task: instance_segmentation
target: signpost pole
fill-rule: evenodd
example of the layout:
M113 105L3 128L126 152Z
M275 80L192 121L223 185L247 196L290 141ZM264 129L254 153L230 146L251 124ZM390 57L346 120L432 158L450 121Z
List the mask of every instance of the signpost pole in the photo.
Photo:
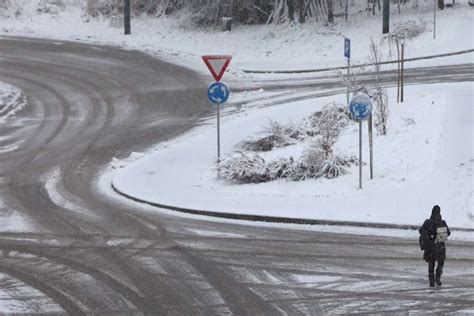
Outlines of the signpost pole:
M350 99L350 58L347 58L347 81L348 79L347 86L347 105L349 105Z
M348 38L344 38L344 54L347 59L347 104L349 107L350 99L350 66L351 48L350 39Z
M130 4L130 0L125 0L124 5L124 34L126 35L130 35L131 33L131 24Z
M373 126L372 115L370 115L368 119L368 131L369 143L370 161L370 179L373 179Z
M201 57L216 81L208 87L208 97L211 102L217 105L217 163L220 164L220 106L226 102L229 97L230 92L227 86L220 81L232 58L232 56L228 55L207 55Z
M217 162L220 163L220 103L217 103Z
M404 101L404 44L402 44L401 47L401 85L400 100L402 104Z
M362 120L360 120L359 123L359 189L362 189Z

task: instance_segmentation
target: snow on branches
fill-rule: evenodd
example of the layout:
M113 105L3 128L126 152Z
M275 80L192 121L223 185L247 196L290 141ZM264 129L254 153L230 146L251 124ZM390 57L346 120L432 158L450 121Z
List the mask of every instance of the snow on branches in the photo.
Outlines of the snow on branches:
M295 123L284 125L272 120L264 129L265 137L254 140L248 140L239 144L239 148L248 152L238 151L223 160L217 168L219 177L233 183L258 183L271 181L279 179L285 179L293 181L299 181L308 179L325 178L331 179L348 173L348 168L352 165L357 163L357 158L334 155L332 148L338 139L341 132L349 123L349 116L346 109L340 105L333 103L323 107L321 111L314 113L302 121L299 128ZM309 148L304 151L302 157L297 161L293 157L276 159L268 162L255 152L272 150L272 148L293 145L306 139L312 138Z
M294 123L284 124L271 120L268 121L270 122L266 125L261 133L264 136L256 139L251 139L245 140L238 145L241 149L249 151L271 151L274 147L279 148L294 144L299 140L305 138L305 131L300 128Z

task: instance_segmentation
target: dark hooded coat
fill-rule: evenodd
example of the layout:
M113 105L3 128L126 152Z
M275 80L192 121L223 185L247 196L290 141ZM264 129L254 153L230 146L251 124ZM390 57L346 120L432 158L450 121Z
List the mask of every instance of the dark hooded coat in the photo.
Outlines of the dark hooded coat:
M446 223L442 218L439 210L434 209L430 218L425 221L419 230L420 234L426 231L430 239L429 245L425 251L424 250L423 259L428 262L433 261L438 261L445 260L446 256L446 250L445 243L441 242L435 243L436 235L436 229L439 227L447 227L448 237L451 233Z

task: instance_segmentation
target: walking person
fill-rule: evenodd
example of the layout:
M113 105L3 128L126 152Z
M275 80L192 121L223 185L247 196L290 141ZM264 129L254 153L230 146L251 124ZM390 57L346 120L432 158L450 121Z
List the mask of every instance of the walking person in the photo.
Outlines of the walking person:
M442 286L441 277L446 256L446 251L445 242L451 233L446 223L442 218L440 213L441 209L438 205L435 205L432 210L431 218L425 220L425 221L419 230L420 235L426 236L426 244L424 251L423 259L428 263L428 274L430 287L434 287L435 281L438 286ZM436 261L438 264L436 270L436 279L434 273Z

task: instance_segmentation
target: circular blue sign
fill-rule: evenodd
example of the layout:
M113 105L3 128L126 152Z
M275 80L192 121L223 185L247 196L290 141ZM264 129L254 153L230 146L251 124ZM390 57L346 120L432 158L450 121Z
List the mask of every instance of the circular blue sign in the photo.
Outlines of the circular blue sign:
M365 120L371 115L372 111L372 102L370 98L370 97L365 94L357 94L359 95L354 96L350 102L349 106L349 110L354 119L355 119L359 121Z
M216 104L221 104L225 103L228 99L230 95L230 91L229 89L224 83L220 82L215 82L211 84L210 84L208 88L208 97L210 101Z

